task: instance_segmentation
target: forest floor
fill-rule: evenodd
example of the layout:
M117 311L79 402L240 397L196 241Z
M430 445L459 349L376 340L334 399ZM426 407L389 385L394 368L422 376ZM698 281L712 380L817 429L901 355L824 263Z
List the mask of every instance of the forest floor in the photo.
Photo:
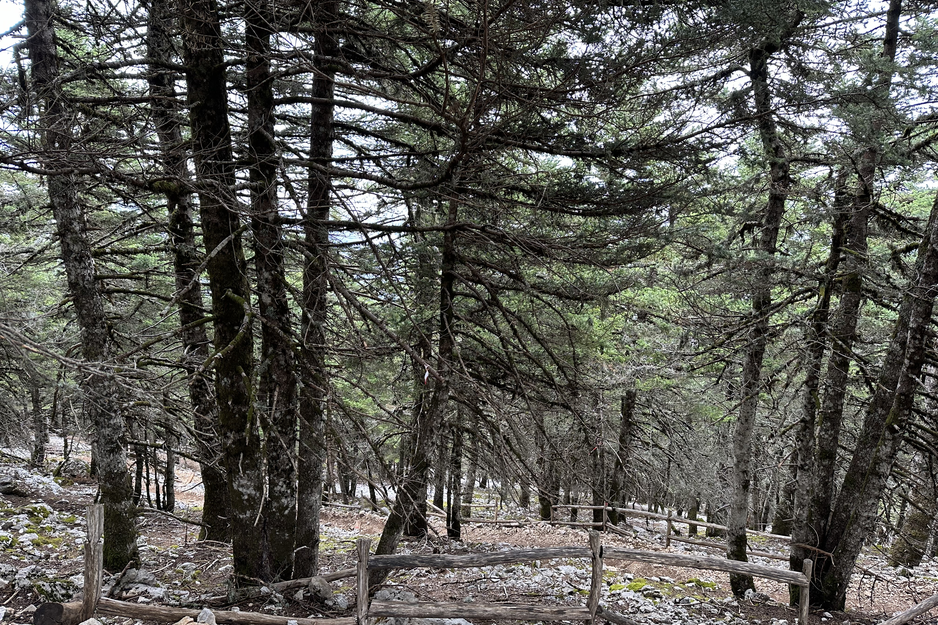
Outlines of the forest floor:
M227 597L232 558L228 544L196 540L197 527L179 519L198 520L201 495L197 469L184 461L177 472L175 517L145 510L139 521L141 565L138 571L105 576L104 593L115 598L142 603L261 612L299 617L354 617L355 581L350 577L333 583L334 596L326 602L314 601L307 590L273 591L232 604ZM80 596L86 507L93 502L96 489L92 481L76 476L63 481L30 470L4 453L0 475L12 475L18 492L0 497L0 625L30 623L36 607L46 601L68 601ZM678 625L785 625L795 622L796 612L787 606L787 586L757 578L758 593L751 600L737 601L730 594L727 574L630 562L608 562L605 567L603 605L639 623L672 623ZM591 580L588 561L551 561L522 565L490 566L477 569L402 571L390 578L380 598L416 600L584 605ZM881 555L872 550L862 557L844 613L812 612L811 624L875 624L938 592L938 560L928 560L913 570L900 573L888 566ZM463 525L462 541L447 540L441 519L436 519L429 539L405 542L399 553L474 553L549 546L588 546L586 531L534 521L533 511L523 511L515 505L500 505L499 518L523 521L516 528L477 523ZM326 573L355 567L355 539L366 536L376 543L385 517L371 511L328 505L322 512L321 572ZM622 526L632 537L603 535L603 545L636 549L664 551L664 524L631 518ZM481 490L473 516L492 515L495 493ZM718 556L720 552L672 541L669 551ZM463 619L422 619L421 624L468 625ZM109 625L139 625L131 618L109 617L98 619ZM754 557L753 562L784 568L785 562ZM781 545L757 544L755 549L783 553ZM938 623L938 611L932 611L917 622ZM401 618L388 625L405 625ZM472 625L494 622L475 620Z

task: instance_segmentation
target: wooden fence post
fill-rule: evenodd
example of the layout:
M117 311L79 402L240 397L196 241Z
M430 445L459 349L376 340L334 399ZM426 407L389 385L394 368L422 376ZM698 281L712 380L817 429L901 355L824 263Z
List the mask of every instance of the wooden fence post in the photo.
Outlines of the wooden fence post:
M590 615L590 625L595 621L595 620L601 597L603 576L602 547L600 541L600 534L594 530L589 531L589 542L592 554L592 572L590 592L587 605Z
M86 518L86 542L84 546L84 580L83 595L80 616L80 622L92 617L100 596L103 576L103 548L104 512L102 504L95 504L88 507Z
M807 625L810 605L810 589L813 570L813 561L810 559L805 559L803 565L803 572L808 581L807 586L802 588L799 594L799 625Z
M368 625L369 597L369 579L368 564L370 552L370 539L360 537L357 541L357 554L358 558L357 573L357 625Z

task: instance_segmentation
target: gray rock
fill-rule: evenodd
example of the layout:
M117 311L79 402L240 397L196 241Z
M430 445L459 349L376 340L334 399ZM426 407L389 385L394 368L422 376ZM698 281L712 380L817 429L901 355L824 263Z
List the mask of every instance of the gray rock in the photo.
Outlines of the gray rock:
M16 481L12 475L2 475L0 478L0 494L12 494L14 495L19 494L16 487Z
M216 619L214 613L208 608L203 608L199 614L196 620L199 623L203 623L206 625L216 625Z
M31 585L34 592L46 602L61 603L69 601L79 594L80 589L73 584L70 580L66 580L43 578L31 580Z
M332 600L334 592L330 584L321 576L311 577L308 587L311 596L314 601L324 602Z

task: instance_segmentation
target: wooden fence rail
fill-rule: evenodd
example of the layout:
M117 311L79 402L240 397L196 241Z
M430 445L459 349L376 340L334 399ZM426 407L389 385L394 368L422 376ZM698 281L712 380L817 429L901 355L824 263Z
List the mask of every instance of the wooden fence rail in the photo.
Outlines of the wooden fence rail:
M739 573L761 577L800 587L799 623L807 623L812 560L805 560L802 573L772 567L705 556L644 551L601 546L599 532L591 531L589 538L589 548L563 547L517 550L493 553L458 555L370 555L370 539L358 539L357 546L358 565L355 570L358 601L356 617L330 619L298 618L240 611L213 611L216 622L234 625L291 625L291 621L297 625L370 625L371 619L381 617L427 618L477 618L543 621L580 620L592 622L598 617L614 623L631 623L630 619L601 605L604 560L628 560L660 565ZM437 568L469 568L545 560L589 558L591 562L591 582L587 606L549 606L513 603L445 603L435 602L369 601L369 571L381 569ZM35 611L33 619L34 625L76 625L96 613L165 622L198 617L199 610L132 603L101 597L103 509L100 505L89 506L85 555L85 589L82 601L70 603L44 603ZM937 595L880 625L900 625L938 606ZM333 579L349 576L350 569L329 576Z
M544 621L575 620L594 621L597 615L614 622L625 621L625 617L601 606L603 560L626 560L673 566L747 574L798 586L802 589L800 594L799 617L801 623L806 623L809 606L809 583L813 562L807 559L802 573L767 566L718 558L605 547L600 544L599 532L591 531L589 548L567 547L516 550L484 554L450 555L370 555L370 540L360 538L357 544L359 560L357 575L359 625L369 625L372 617L428 618L510 618L516 620L539 620ZM369 571L381 569L439 568L472 568L501 564L511 564L561 558L592 558L591 586L586 606L548 606L511 603L450 603L428 602L405 603L400 601L378 600L369 602Z

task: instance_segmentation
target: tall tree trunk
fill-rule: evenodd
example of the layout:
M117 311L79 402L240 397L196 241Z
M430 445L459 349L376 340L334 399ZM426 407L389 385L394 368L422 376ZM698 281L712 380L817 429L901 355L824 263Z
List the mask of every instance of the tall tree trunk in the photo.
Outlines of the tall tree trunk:
M924 237L920 245L915 280L903 298L893 336L878 378L874 395L866 411L861 431L832 513L828 531L822 536L821 549L834 555L820 560L816 579L819 604L828 609L842 609L845 603L847 589L860 549L872 531L878 512L878 504L907 426L925 355L926 338L938 285L938 195L936 195Z
M540 415L536 433L537 453L537 470L536 483L539 508L539 515L542 520L551 520L552 514L552 506L560 504L560 483L557 468L557 460L549 439L543 415Z
M30 463L32 467L41 469L44 465L45 461L45 447L48 437L48 423L42 410L41 399L41 392L38 379L30 379L28 387L30 395L31 415L33 434L33 445Z
M272 578L266 533L256 530L263 521L263 459L254 410L252 324L247 269L241 242L241 226L234 194L235 182L228 111L226 75L218 8L214 0L180 0L190 124L204 244L210 255L207 265L213 310L215 387L230 506L229 510L235 574L245 578L268 580Z
M428 381L432 386L432 396L427 410L417 413L420 418L415 420L408 465L398 490L397 496L376 548L376 554L388 554L394 552L407 525L412 523L414 518L425 513L427 476L430 467L431 453L437 432L437 425L441 420L449 401L452 360L455 347L454 322L455 318L454 299L454 289L456 281L456 236L454 230L448 228L444 233L441 252L439 316L439 334L437 350L436 369L437 376L429 376ZM455 197L450 200L446 224L455 224L458 216L459 200ZM387 572L379 571L371 576L374 585L386 579Z
M451 454L451 449L447 442L448 435L452 429L452 424L448 423L448 419L444 417L444 421L440 425L440 430L439 441L437 447L437 456L434 471L434 482L433 505L440 509L444 509L445 499L445 488L447 475L448 461Z
M279 220L277 189L277 147L275 142L273 78L270 73L271 40L273 17L267 0L249 0L244 4L245 26L249 179L251 198L251 217L256 275L256 293L261 321L261 362L259 368L258 405L263 407L262 421L264 425L267 478L266 527L274 576L285 579L292 577L294 545L296 529L296 475L295 454L297 418L297 388L292 335L293 331L288 301L284 262L284 242Z
M452 429L453 442L449 461L450 461L448 474L449 478L447 497L447 537L456 540L461 540L461 524L462 514L461 503L462 463L464 431L460 425L463 421L461 408L457 420Z
M164 441L164 447L166 458L164 469L164 493L163 510L169 512L174 511L176 502L175 493L175 479L176 457L174 446L175 438L167 431Z
M325 0L314 5L313 21L316 32L314 61L316 68L312 80L311 90L314 100L310 108L310 162L306 213L303 220L305 244L305 262L303 274L303 299L300 348L302 387L300 398L299 448L298 469L303 478L298 484L297 505L296 549L294 577L315 576L318 572L320 514L323 494L323 468L325 452L324 428L329 384L327 369L327 343L326 332L329 279L329 232L327 223L330 215L332 183L328 170L332 160L334 133L334 92L335 70L330 64L338 52L338 44L334 30L339 17L337 0Z
M190 196L186 189L189 183L186 152L181 130L182 123L174 105L178 98L175 87L176 72L166 69L173 61L173 34L176 29L177 14L174 3L167 0L151 0L146 37L147 57L152 61L148 69L147 80L152 98L150 106L160 145L163 167L169 179L159 185L166 197L171 250L183 350L182 360L188 375L188 394L194 417L194 426L199 435L194 437L204 490L200 540L229 541L227 480L221 465L222 457L216 426L217 411L210 376L200 366L210 358L209 341L203 320L206 316L199 280L200 255L196 243Z
M610 496L613 510L610 514L610 521L613 525L617 525L619 521L618 514L615 510L615 506L624 504L626 495L625 490L625 472L628 465L630 449L633 431L634 415L637 393L635 389L629 389L620 397L620 421L618 439L611 481Z
M756 247L763 257L757 270L751 294L752 314L742 373L740 404L733 439L733 495L727 522L727 558L748 562L746 533L752 478L752 439L761 386L762 364L767 345L772 296L772 281L778 234L791 184L789 163L775 121L769 84L768 62L772 54L778 51L780 44L767 41L749 53L750 71L755 110L758 114L758 128L765 155L769 163L770 186L768 199L762 219ZM735 596L742 597L747 589L755 588L750 575L730 574L731 586ZM801 20L800 12L788 29L793 30Z
M834 606L837 601L831 594L830 584L822 580L829 563L823 562L824 554L799 546L820 547L828 533L835 493L837 461L850 366L863 296L863 277L868 265L868 229L874 203L874 178L881 156L883 140L882 131L884 116L880 109L886 108L893 74L891 66L896 56L902 0L891 0L887 15L882 55L889 63L871 75L867 82L875 107L868 137L858 137L858 143L866 146L856 159L857 189L852 195L849 220L844 238L844 266L841 272L841 298L831 328L832 346L818 420L813 468L807 459L803 470L811 476L799 480L801 487L797 500L800 513L795 524L790 562L793 570L801 570L804 558L815 557L814 578L816 589L811 591L812 601ZM838 184L836 206L845 205L843 184ZM790 596L793 602L798 600L799 590L791 586ZM803 434L804 439L798 446L806 451L808 434ZM804 488L811 488L810 497Z
M94 450L101 503L104 507L104 566L111 570L119 570L138 559L132 485L127 465L125 424L118 385L111 374L104 371L111 351L110 332L86 230L85 216L78 197L78 174L74 172L81 167L73 150L72 121L60 85L58 49L53 22L54 6L52 0L26 0L25 18L33 90L40 108L40 120L42 152L39 159L43 167L54 173L47 175L48 195L53 211L69 292L81 333L82 359L94 367L91 373L82 375L83 406L95 429Z
M466 436L470 437L471 442L468 460L469 460L469 469L466 475L462 489L461 504L461 510L463 518L472 518L472 506L474 494L475 484L477 476L479 459L479 439L476 433L471 428L466 431Z
M801 571L804 558L809 557L799 545L806 544L811 539L803 534L809 523L810 500L815 489L815 479L817 468L815 457L817 414L821 403L820 384L823 359L826 348L826 336L829 330L830 303L843 249L847 216L844 206L843 182L838 182L835 192L835 211L830 250L823 274L819 280L817 304L810 316L806 331L804 359L805 379L802 395L802 406L789 478L782 489L772 532L793 536L790 564L793 570ZM798 601L799 587L790 586L794 593L791 597L794 606Z

